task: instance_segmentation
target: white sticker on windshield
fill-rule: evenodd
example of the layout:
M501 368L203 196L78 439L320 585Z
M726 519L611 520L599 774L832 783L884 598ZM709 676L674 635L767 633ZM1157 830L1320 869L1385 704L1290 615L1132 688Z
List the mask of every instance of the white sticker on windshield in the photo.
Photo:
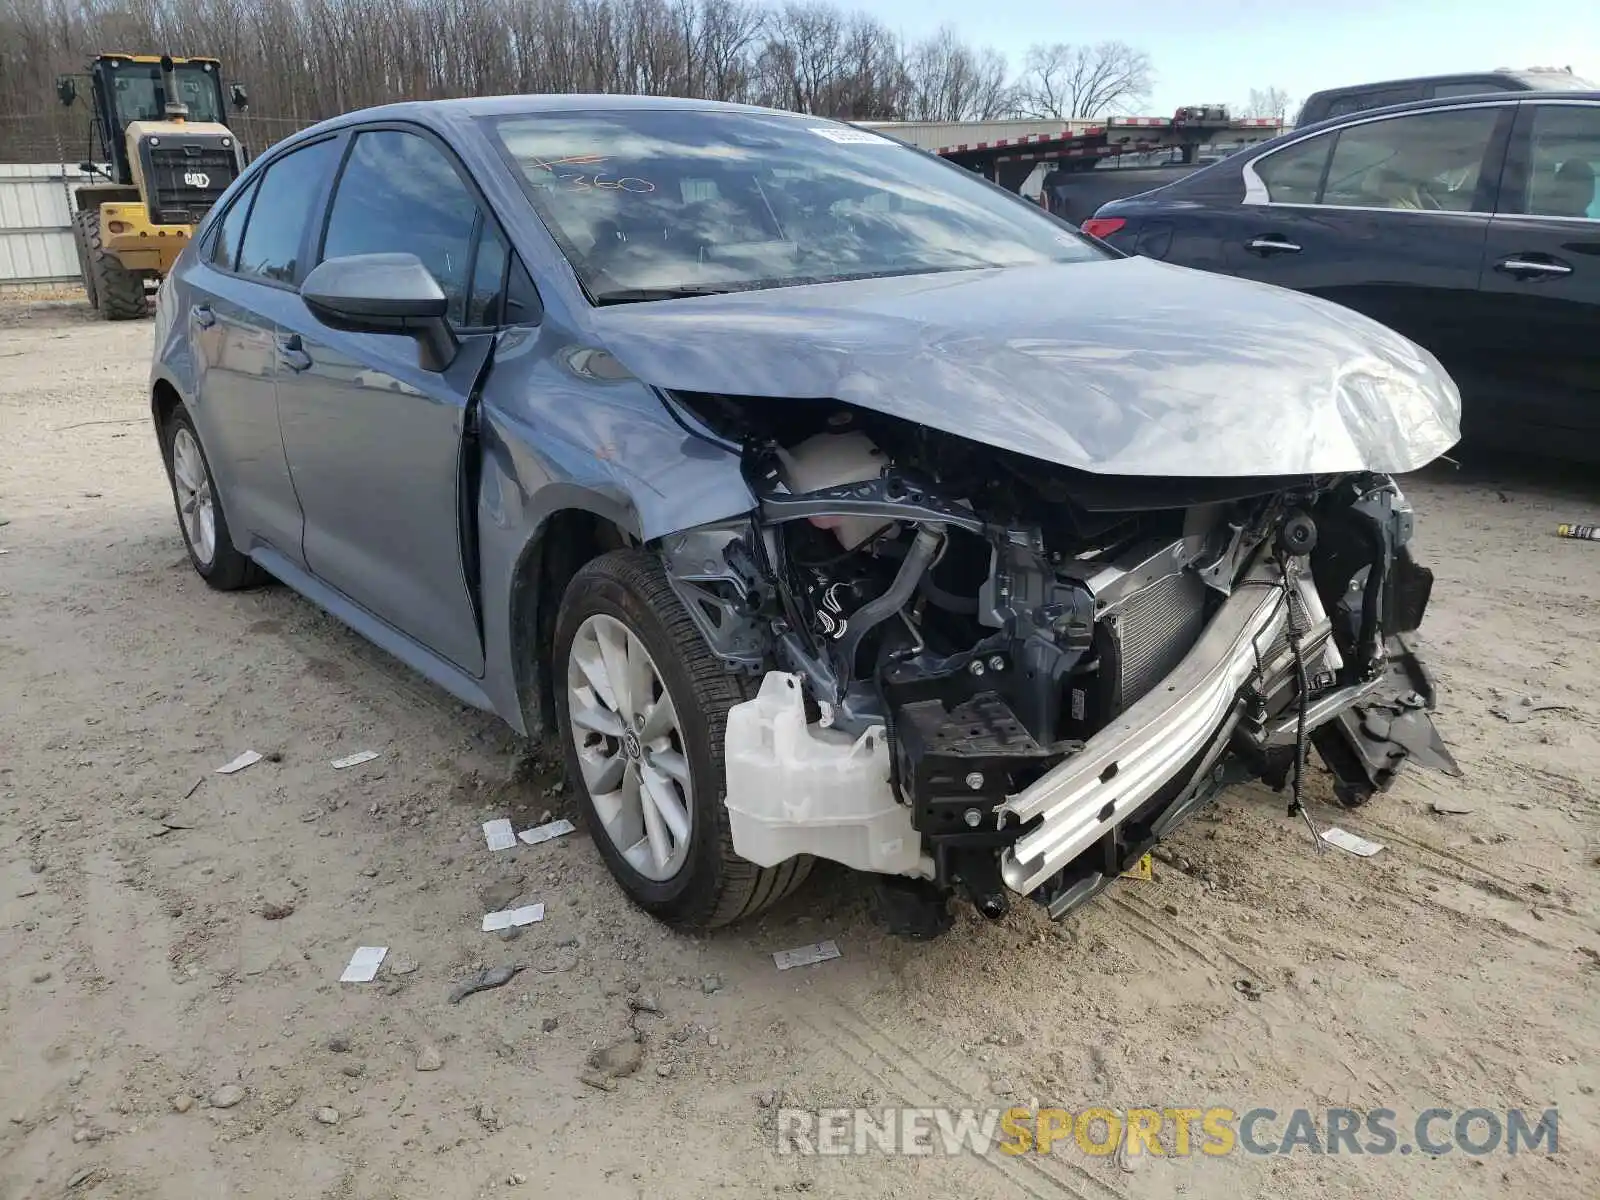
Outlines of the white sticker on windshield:
M890 140L862 130L830 127L812 127L810 132L839 144L892 144Z

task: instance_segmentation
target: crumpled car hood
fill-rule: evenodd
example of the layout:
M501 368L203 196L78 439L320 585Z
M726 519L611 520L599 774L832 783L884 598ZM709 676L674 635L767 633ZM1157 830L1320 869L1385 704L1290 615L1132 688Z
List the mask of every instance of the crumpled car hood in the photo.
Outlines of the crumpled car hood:
M1460 393L1432 355L1385 327L1336 305L1283 289L1136 258L1086 263L898 277L609 306L593 311L593 328L614 357L641 380L666 389L773 398L831 398L1066 466L1102 474L1224 477L1413 470L1434 459L1459 439Z

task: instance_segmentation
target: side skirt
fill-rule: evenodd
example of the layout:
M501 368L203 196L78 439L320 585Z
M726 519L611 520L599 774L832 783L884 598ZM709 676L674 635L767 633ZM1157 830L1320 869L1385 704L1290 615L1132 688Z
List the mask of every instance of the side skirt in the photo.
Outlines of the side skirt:
M269 547L257 546L250 551L250 557L275 577L376 645L468 706L497 713L495 705L483 689L482 683L355 603L339 591L320 580Z

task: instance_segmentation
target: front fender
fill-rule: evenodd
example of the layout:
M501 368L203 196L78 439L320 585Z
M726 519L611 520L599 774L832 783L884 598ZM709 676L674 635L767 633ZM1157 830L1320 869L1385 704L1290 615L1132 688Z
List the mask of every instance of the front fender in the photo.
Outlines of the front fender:
M484 392L480 424L479 545L486 665L485 688L499 713L523 734L532 732L524 701L537 696L537 684L517 662L520 627L560 599L538 595L537 584L545 534L556 515L577 510L604 521L631 540L649 542L673 532L742 515L756 506L736 453L681 426L652 389L626 374L609 376L579 367L597 352L576 346L555 327L505 337Z

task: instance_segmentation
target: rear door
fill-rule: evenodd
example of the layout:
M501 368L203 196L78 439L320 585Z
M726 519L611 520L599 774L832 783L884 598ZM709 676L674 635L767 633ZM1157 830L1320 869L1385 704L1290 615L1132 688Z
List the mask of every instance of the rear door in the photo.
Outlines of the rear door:
M1429 348L1449 367L1465 367L1476 356L1483 316L1477 292L1483 249L1515 103L1488 103L1361 119L1261 156L1244 166L1246 200L1231 212L1225 251L1229 273L1317 294L1374 318Z
M294 290L299 245L320 191L337 164L339 140L330 138L290 150L272 162L231 202L184 280L190 345L195 348L198 383L194 417L220 490L234 538L246 552L264 543L296 563L301 562L301 514L285 457L275 396L278 363L275 316L297 298Z
M1469 415L1469 424L1529 448L1565 457L1579 446L1592 448L1600 427L1600 202L1595 180L1600 174L1600 102L1526 99L1519 107L1499 209L1490 224L1481 286L1492 317L1486 330L1486 401Z
M318 260L369 253L411 252L423 260L450 299L449 319L460 340L459 353L443 373L422 369L415 340L404 335L342 332L320 324L300 302L282 322L277 393L289 463L305 517L304 552L308 569L358 604L467 672L481 676L484 660L474 600L476 581L468 579L462 441L467 408L492 349L508 265L508 245L468 177L442 143L415 127L364 128L354 134L329 206Z

